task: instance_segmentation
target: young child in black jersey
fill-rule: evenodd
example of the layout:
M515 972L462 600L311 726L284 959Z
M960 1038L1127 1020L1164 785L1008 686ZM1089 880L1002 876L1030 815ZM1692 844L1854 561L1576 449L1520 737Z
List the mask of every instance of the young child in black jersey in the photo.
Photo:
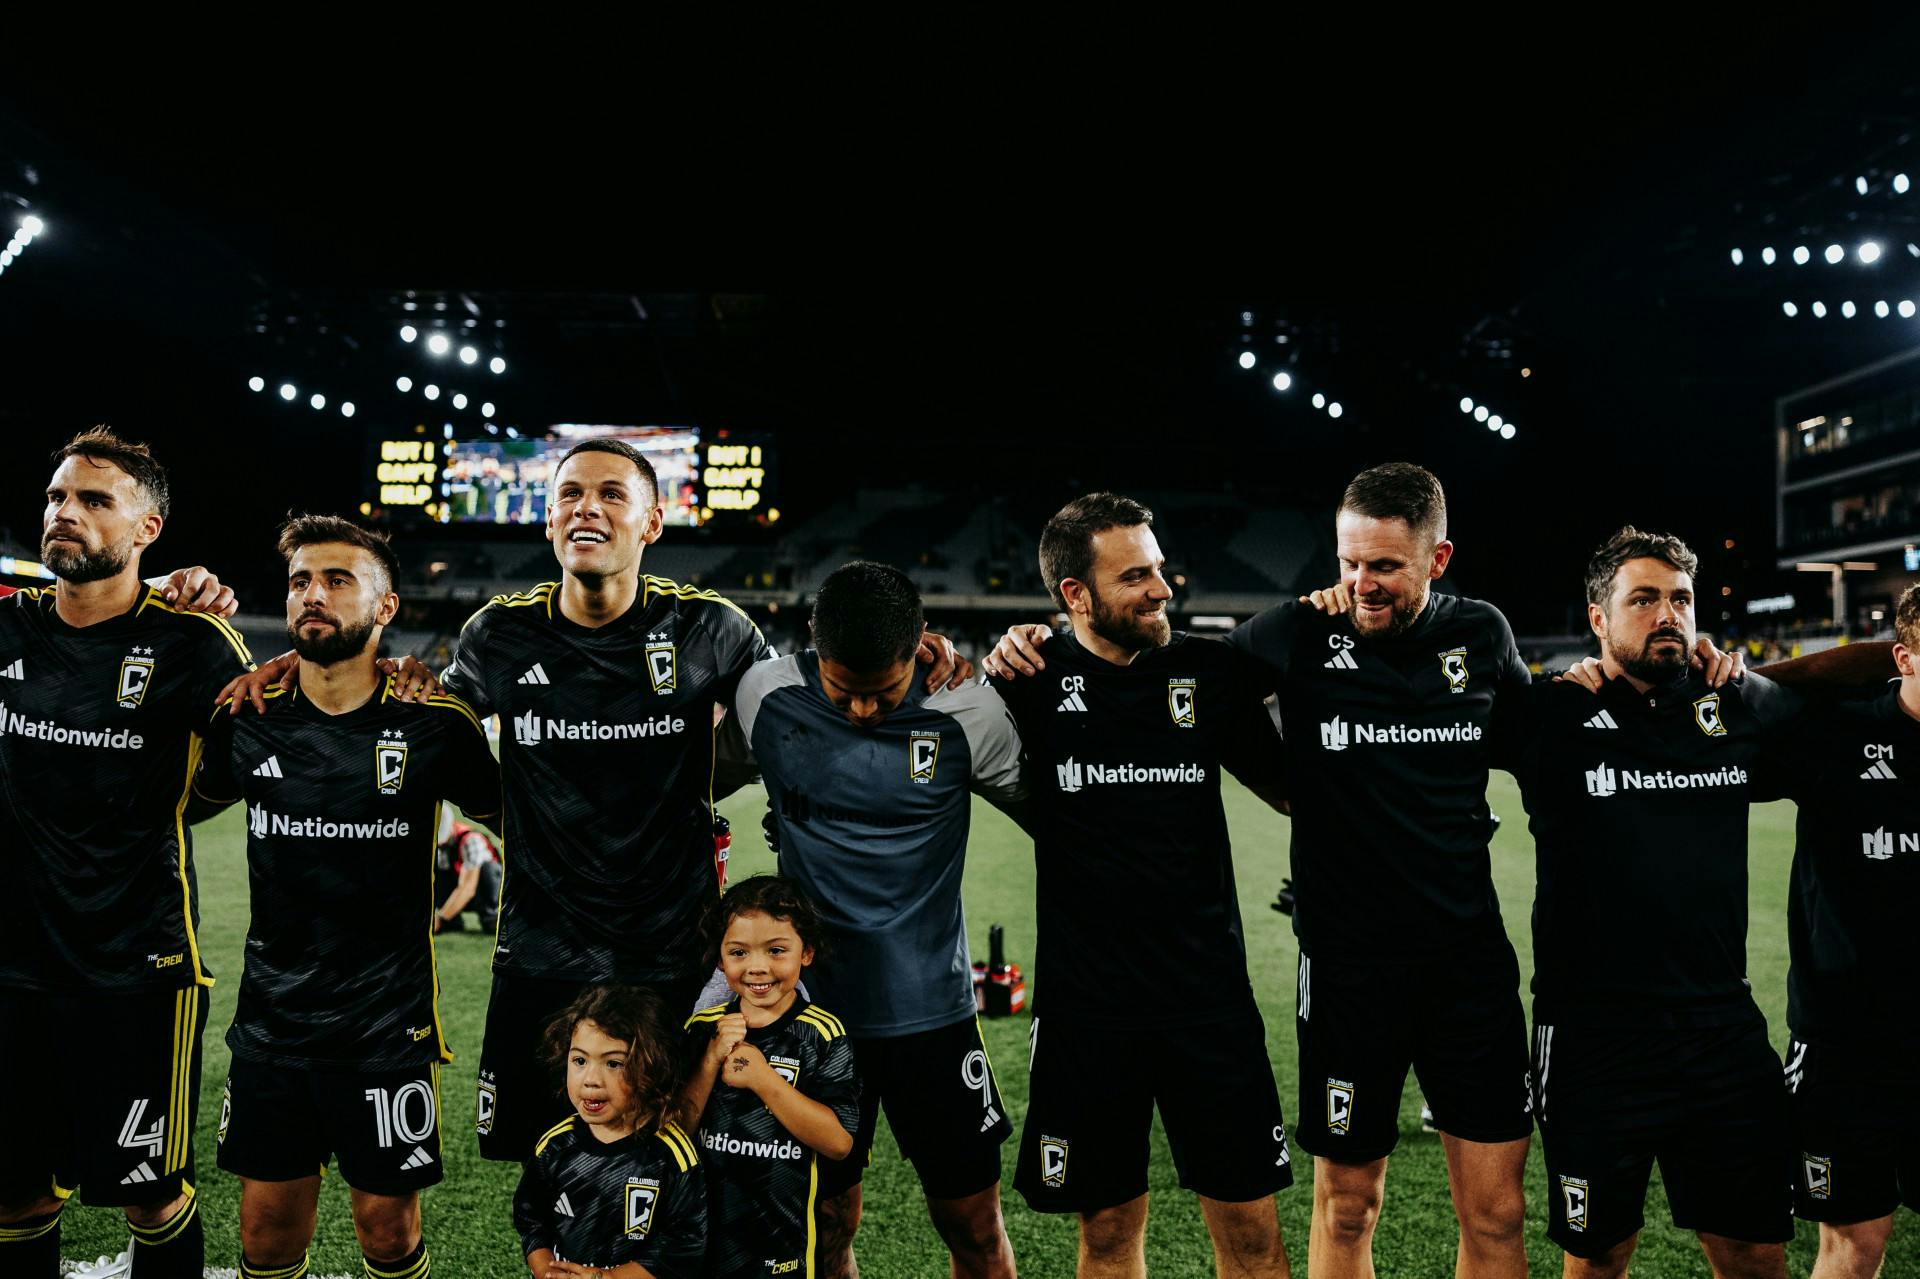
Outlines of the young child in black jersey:
M536 1279L698 1279L705 1271L707 1236L706 1188L693 1141L674 1121L684 1110L680 1044L661 998L636 987L596 986L585 991L547 1029L544 1045L548 1062L565 1076L565 1091L577 1113L540 1137L515 1194L514 1215L529 1270Z
M742 881L708 908L707 941L735 996L729 1002L697 1012L687 1022L694 1065L685 1096L690 1113L696 1113L708 1181L711 1234L710 1274L719 1279L759 1275L816 1273L824 1233L810 1217L819 1204L820 1159L841 1160L851 1151L859 1118L859 1088L851 1042L838 1019L799 995L798 980L822 946L822 929L815 905L792 880L762 874Z

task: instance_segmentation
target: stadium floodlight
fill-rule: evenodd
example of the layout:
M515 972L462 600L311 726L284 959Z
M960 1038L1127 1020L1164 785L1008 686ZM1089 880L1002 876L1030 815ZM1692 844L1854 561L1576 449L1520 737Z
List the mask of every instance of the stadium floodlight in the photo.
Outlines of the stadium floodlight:
M1882 253L1881 246L1876 242L1868 241L1862 243L1856 251L1860 262L1864 264L1870 264L1878 260Z
M1330 417L1336 419L1342 416L1344 411L1342 406L1339 402L1335 401L1328 404L1326 411Z
M1916 313L1915 303L1910 299L1899 301L1897 309L1902 318L1913 318Z
M1776 260L1776 255L1775 251L1771 246L1763 247L1761 256L1764 265L1770 266L1774 264Z
M1805 265L1810 259L1810 252L1806 245L1799 245L1793 251L1793 260L1796 265Z
M20 230L26 234L28 241L41 234L45 228L45 224L38 216L28 215L20 222Z
M491 402L483 402L479 410L483 416L489 418L495 416L495 405Z
M436 384L427 384L423 389L423 393L426 399L430 401L437 400L440 394L440 390Z
M1827 308L1823 301L1815 300L1811 306L1811 311L1815 318L1824 318L1827 314Z
M248 379L249 389L254 392L262 392L265 387L264 379L258 376L254 376Z
M478 352L473 346L462 346L459 351L459 359L463 364L472 365L478 361Z
M1854 318L1857 312L1855 305L1850 299L1842 303L1841 308L1841 312L1844 318Z
M350 418L354 416L356 411L356 407L352 401L341 402L340 411L343 417Z
M410 324L401 326L399 332L402 342L411 343L415 341L418 335L417 329Z
M1896 194L1906 194L1911 186L1908 175L1904 173L1898 173L1892 180L1892 188Z
M1857 193L1862 196L1867 195L1870 189L1868 179L1864 176L1857 176L1855 185Z
M450 348L451 344L448 338L444 334L436 333L429 337L427 344L430 353L436 356L444 356Z
M1843 260L1845 255L1844 249L1839 244L1830 244L1825 251L1825 260L1830 264L1837 264Z
M413 386L412 378L403 375L396 379L396 386L399 391L403 393L410 392Z
M517 430L511 426L505 429L509 438L519 438L519 434Z
M1797 315L1798 309L1795 303L1791 301L1786 301L1782 303L1782 311L1787 317L1791 318Z
M1250 327L1253 323L1254 319L1252 311L1243 311L1241 315L1243 326Z
M451 399L452 406L457 410L464 410L468 402L468 397L463 393L454 393Z
M1459 403L1460 411L1464 414L1471 414L1475 407L1473 400L1469 397L1462 397Z
M1244 370L1251 370L1257 362L1256 357L1252 351L1243 351L1240 355L1238 359L1239 366Z
M290 402L296 398L297 394L297 389L292 383L283 383L279 388L279 394L283 401Z
M1473 415L1476 421L1484 422L1488 419L1489 411L1485 405L1479 405L1473 411Z
M1487 425L1490 430L1498 430L1503 424L1503 420L1499 414L1492 414L1487 420Z
M316 411L324 409L327 402L325 396L319 393L314 393L309 400L310 406Z
M1743 265L1744 261L1744 254L1741 248L1736 247L1731 250L1731 255L1732 264L1737 267Z
M498 375L504 373L507 367L506 362L503 357L495 356L489 361L489 368L492 373Z
M443 426L443 438L451 440L453 434L453 428L451 423L445 423Z
M1875 302L1874 309L1876 317L1881 318L1888 318L1890 314L1890 307L1888 302L1883 299Z
M0 266L10 266L15 259L15 254L10 250L0 250Z
M1510 423L1503 426L1500 433L1503 439L1511 440L1516 434L1516 428Z
M1320 393L1315 393L1312 398L1313 407L1317 409L1324 409L1327 403L1325 395Z
M1292 384L1292 379L1289 373L1283 371L1273 375L1272 384L1275 390L1283 392L1289 390Z

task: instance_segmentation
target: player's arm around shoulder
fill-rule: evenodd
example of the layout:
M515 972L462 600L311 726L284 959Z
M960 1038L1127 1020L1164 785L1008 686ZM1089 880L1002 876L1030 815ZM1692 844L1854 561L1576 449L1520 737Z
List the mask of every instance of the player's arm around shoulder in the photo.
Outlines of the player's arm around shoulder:
M967 740L971 764L970 789L1019 822L1029 795L1023 764L1023 747L1017 719L993 682L976 681L954 688L944 689L929 696L924 704L955 719Z
M500 772L478 713L463 698L447 693L431 695L416 704L422 715L445 735L447 746L439 789L441 797L456 804L469 820L498 832L503 805Z
M227 705L223 702L215 708L207 723L198 731L203 744L200 760L189 789L185 819L189 825L198 825L241 800L242 788L232 762L234 727Z

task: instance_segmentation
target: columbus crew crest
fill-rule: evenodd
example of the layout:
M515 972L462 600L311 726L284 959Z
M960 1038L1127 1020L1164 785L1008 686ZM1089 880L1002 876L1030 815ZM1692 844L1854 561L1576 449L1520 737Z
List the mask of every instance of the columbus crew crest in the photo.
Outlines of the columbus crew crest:
M224 1144L230 1124L232 1104L231 1078L224 1083L221 1110L216 1133L216 1144Z
M1710 694L1693 703L1694 717L1702 732L1709 737L1728 735L1721 716L1720 698L1718 694Z
M910 751L910 778L916 784L927 784L933 780L940 746L940 736L938 732L916 731L911 733L909 741Z
M1168 687L1168 704L1173 723L1181 727L1191 727L1195 725L1197 681L1193 679L1170 679Z
M497 1095L491 1072L483 1072L477 1084L476 1103L476 1133L480 1135L490 1134L493 1128L497 1105Z
M1329 1078L1327 1082L1327 1124L1329 1133L1345 1134L1351 1129L1351 1113L1354 1105L1355 1089L1352 1083Z
M1459 648L1439 654L1442 670L1449 684L1451 693L1460 693L1465 691L1469 676L1467 661L1467 649Z
M624 1231L629 1239L644 1239L649 1233L654 1223L654 1217L659 1195L660 1183L657 1179L629 1179L625 1191L625 1220Z
M153 678L155 665L152 647L135 647L122 662L119 671L117 694L118 703L121 708L130 710L139 707Z
M766 1058L770 1067L791 1086L797 1088L800 1069L800 1060L792 1057L773 1056Z
M650 635L645 646L645 655L652 690L657 694L666 695L677 690L677 666L676 647L669 637L658 635Z
M404 778L409 745L403 740L398 740L397 730L383 730L382 740L375 745L375 767L377 792L384 795L396 795L400 793Z
M1570 1230L1583 1233L1587 1230L1589 1210L1589 1184L1587 1180L1563 1175L1559 1179L1566 1225Z
M1805 1155L1802 1160L1807 1192L1811 1198L1821 1200L1829 1199L1831 1195L1831 1159L1810 1155Z
M1064 1140L1042 1135L1040 1142L1041 1177L1044 1185L1062 1187L1066 1180L1069 1143Z

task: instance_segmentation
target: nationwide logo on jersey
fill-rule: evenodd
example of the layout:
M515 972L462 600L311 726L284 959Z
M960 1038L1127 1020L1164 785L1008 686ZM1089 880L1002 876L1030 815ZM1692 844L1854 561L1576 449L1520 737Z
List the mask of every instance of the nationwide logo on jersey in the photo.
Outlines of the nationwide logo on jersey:
M1721 717L1720 698L1718 694L1710 694L1693 703L1694 717L1702 732L1709 737L1728 735Z
M1170 679L1168 689L1168 704L1173 723L1181 727L1192 727L1195 723L1197 681L1193 679Z
M1129 763L1113 765L1093 764L1082 765L1070 756L1065 762L1056 765L1057 788L1063 793L1073 793L1093 784L1160 784L1203 783L1208 780L1208 769L1198 764L1152 766Z
M1085 683L1084 676L1064 676L1060 685L1067 695L1057 706L1057 712L1087 712L1088 707L1082 695Z
M909 738L910 758L910 778L916 784L927 784L933 780L940 746L940 733L932 731L913 731Z
M1561 1175L1559 1181L1563 1199L1564 1215L1568 1228L1574 1231L1584 1233L1587 1227L1589 1208L1589 1183L1584 1179Z
M766 1059L770 1067L791 1086L797 1088L801 1062L795 1057L771 1056Z
M1585 771L1586 784L1590 795L1597 797L1606 797L1614 795L1617 790L1617 777L1615 770L1602 763L1595 769Z
M1596 729L1618 729L1619 725L1607 710L1602 710L1599 714L1584 722L1584 727Z
M257 839L265 839L268 833L269 823L268 814L263 805L249 805L248 812L248 824L250 837Z
M1058 788L1062 793L1073 793L1082 790L1084 785L1084 777L1082 767L1070 756L1064 763L1056 765Z
M675 646L670 637L664 634L650 634L645 646L645 652L651 685L654 693L664 695L674 692L677 687L677 663Z
M497 1104L497 1096L492 1072L482 1071L478 1079L476 1098L476 1134L487 1135L491 1133L493 1128Z
M1327 1083L1327 1125L1329 1133L1346 1134L1350 1129L1355 1096L1355 1087L1351 1082L1328 1078Z
M1481 726L1465 721L1442 727L1418 728L1400 724L1384 724L1348 723L1338 716L1319 726L1322 748L1331 751L1343 751L1356 744L1401 744L1414 745L1476 742L1482 739L1484 732Z
M1601 764L1585 773L1585 781L1590 796L1609 797L1621 790L1682 790L1716 788L1745 785L1749 779L1744 769L1735 765L1708 772L1679 773L1668 770L1647 771L1630 769L1616 770L1609 765Z
M1895 855L1895 834L1888 832L1883 828L1877 828L1874 832L1862 833L1862 854L1873 860L1889 860ZM1920 834L1897 834L1898 851L1902 853L1920 852Z
M151 682L155 666L152 647L135 647L120 666L117 696L119 706L124 709L133 709L139 706Z
M659 1196L660 1183L658 1179L647 1178L643 1179L629 1179L625 1192L625 1220L624 1231L629 1239L644 1239L652 1229Z
M604 723L596 720L574 721L545 717L531 710L514 716L515 741L521 746L534 746L548 740L587 741L627 740L667 736L685 732L686 720L671 714L635 723Z
M1066 1181L1069 1144L1066 1140L1044 1135L1040 1139L1040 1155L1041 1173L1043 1184L1056 1187L1064 1187Z
M382 730L382 739L393 737L375 744L376 790L382 795L396 795L400 793L403 783L408 753L408 744L400 739L403 735L401 730Z
M4 702L0 700L0 737L12 734L59 744L70 744L115 749L140 750L144 745L144 737L123 728L117 731L104 729L92 730L72 729L48 719L32 720L22 713L8 711Z
M1803 1167L1807 1192L1811 1198L1825 1200L1831 1197L1831 1159L1807 1154L1803 1158Z
M0 670L0 677L18 680L24 679L23 658L18 658Z
M1465 691L1468 681L1467 650L1462 648L1447 651L1439 654L1442 670L1449 683L1450 691L1457 694Z

